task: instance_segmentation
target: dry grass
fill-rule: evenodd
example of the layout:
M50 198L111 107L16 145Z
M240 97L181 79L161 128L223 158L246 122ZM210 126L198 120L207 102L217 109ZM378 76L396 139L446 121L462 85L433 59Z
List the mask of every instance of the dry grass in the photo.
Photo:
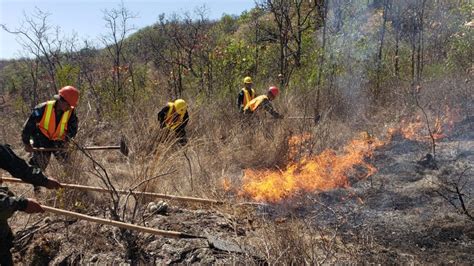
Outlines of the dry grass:
M74 152L71 167L65 168L53 159L47 173L63 182L106 187L102 173L97 167L97 163L106 170L112 185L117 189L131 189L181 195L235 200L236 195L225 191L222 186L223 177L230 178L235 185L239 185L243 169L249 168L258 169L267 168L276 169L285 167L289 159L288 139L292 136L309 133L311 138L298 148L298 158L304 155L316 154L327 148L338 148L360 131L367 131L378 135L387 131L384 125L398 122L402 116L413 113L410 106L410 93L400 90L391 92L394 101L367 107L341 107L336 99L323 99L322 118L318 125L313 125L311 120L273 120L268 116L253 120L244 119L225 101L217 102L212 105L198 105L191 101L190 115L191 119L187 130L190 143L183 147L176 143L175 139L159 127L156 120L157 106L154 110L147 108L157 104L146 99L132 107L117 121L100 122L93 111L82 106L78 111L80 119L80 130L76 140L78 145L117 145L121 136L126 136L131 154L126 158L117 151L92 151L89 158L80 151ZM311 217L290 206L283 217L268 217L256 211L245 212L231 211L235 219L252 220L253 224L243 243L255 249L248 253L249 263L256 263L255 256L271 264L310 264L331 263L343 260L357 260L357 255L366 252L372 244L370 228L362 228L352 242L359 246L347 246L338 229L345 224L344 217L338 217L333 225L324 227ZM66 190L62 192L45 192L39 197L42 202L63 208L83 212L93 212L99 216L109 217L109 208L113 201L111 195ZM442 85L442 89L435 82L424 85L433 89L422 91L422 97L428 103L437 103L427 107L433 115L445 105L464 99L472 98L472 90L464 83L453 83L459 86L453 97L443 98L443 93L447 93L446 84ZM289 116L314 116L314 91L304 95L286 94L275 102L276 109ZM141 223L148 202L156 199L123 196L118 199L118 209L123 221ZM13 125L0 131L3 141L12 143L21 156L26 158L27 154L20 150L18 133L21 127L12 116L2 116L0 122ZM19 186L14 189L19 194L34 196L29 186ZM464 110L473 110L471 106L463 100ZM176 203L175 206L193 208L197 206ZM357 110L361 111L353 115L347 110ZM228 213L229 209L216 209ZM41 218L32 216L33 222ZM94 235L85 233L85 237Z

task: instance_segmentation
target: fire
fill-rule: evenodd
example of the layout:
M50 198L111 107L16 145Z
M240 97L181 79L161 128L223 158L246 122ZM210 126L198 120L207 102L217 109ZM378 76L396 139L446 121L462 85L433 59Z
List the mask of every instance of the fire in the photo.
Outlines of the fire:
M230 178L224 177L226 178L221 179L221 184L222 188L226 191L229 191L231 188L231 182Z
M337 188L346 188L350 185L349 176L354 176L360 180L377 173L377 168L365 160L371 157L375 149L384 145L384 142L365 132L358 137L347 143L339 152L331 149L326 149L318 155L310 156L305 154L307 144L312 140L309 134L291 137L288 141L289 149L288 156L290 163L281 169L265 169L261 170L251 169L245 169L242 181L242 186L238 194L243 197L250 197L258 201L276 202L293 196L300 192L306 192L325 191ZM424 116L419 116L410 122L402 121L397 127L389 129L389 135L400 134L407 139L421 141L425 141L430 139ZM455 122L460 121L459 113L447 108L443 115L439 115L430 129L434 139L440 139L446 137L447 133L452 130ZM222 186L230 190L230 182L224 182ZM358 201L363 203L362 198Z
M311 135L308 133L304 133L306 134L300 135L291 136L288 141L289 149L289 154L288 156L290 160L294 160L301 151L305 144L307 144L311 139Z
M427 124L424 118L420 114L412 121L402 120L398 126L394 128L389 129L388 132L391 137L398 133L402 135L406 139L417 141L428 141L431 137L428 130ZM461 117L458 110L453 110L447 106L443 114L436 117L433 125L430 124L430 128L432 136L435 140L439 140L445 138L450 131L452 131L455 122L459 122Z
M343 152L339 154L335 151L331 149L326 149L320 155L303 157L299 162L292 162L283 170L256 170L248 169L244 171L243 183L242 190L238 193L242 196L248 196L259 201L264 201L275 202L285 198L290 197L296 193L302 191L310 192L315 191L324 191L336 188L349 186L349 182L348 175L353 171L356 166L365 169L365 173L358 177L362 179L373 174L377 171L375 167L365 161L366 158L372 156L374 149L382 145L381 141L366 134L364 138L358 138L351 141L343 148ZM290 138L290 144L300 142ZM300 140L306 138L303 135Z

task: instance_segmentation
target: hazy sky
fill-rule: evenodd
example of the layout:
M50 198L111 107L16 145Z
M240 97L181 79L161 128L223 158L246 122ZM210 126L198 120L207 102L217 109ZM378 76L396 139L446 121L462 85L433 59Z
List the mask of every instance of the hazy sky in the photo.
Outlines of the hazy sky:
M103 18L103 10L107 9L118 8L121 0L0 0L0 24L6 25L9 29L13 30L18 28L24 20L24 14L32 14L36 7L42 11L50 13L49 20L49 24L55 26L59 26L65 35L71 35L75 31L80 40L87 39L99 44L98 37L107 32ZM251 9L254 5L254 0L153 0L123 0L124 6L130 11L139 16L129 22L137 28L141 28L152 24L157 21L158 15L162 13L169 15L173 13L182 13L186 12L192 13L195 8L205 5L210 19L218 19L224 14L232 14L239 15L245 10ZM0 27L0 59L6 59L17 58L24 54L23 49L16 39L17 37L4 31Z

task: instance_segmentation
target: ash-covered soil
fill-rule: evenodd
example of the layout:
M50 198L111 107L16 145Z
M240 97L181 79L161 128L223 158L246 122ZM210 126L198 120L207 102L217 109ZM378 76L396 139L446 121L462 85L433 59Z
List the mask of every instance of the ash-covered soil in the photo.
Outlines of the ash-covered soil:
M352 188L335 190L314 195L305 195L289 204L283 203L264 213L274 217L295 213L300 218L311 217L311 222L323 228L337 230L342 244L358 255L347 258L361 262L416 263L472 263L474 259L474 188L474 119L471 117L458 124L454 130L455 134L437 142L435 161L427 160L427 153L432 153L429 141L414 141L395 136L391 142L375 152L372 162L379 172L366 180L360 181L353 177ZM459 198L460 194L471 218L463 211ZM341 254L340 259L345 260L347 254ZM456 193L456 186L461 192ZM288 212L288 208L292 208L292 212Z

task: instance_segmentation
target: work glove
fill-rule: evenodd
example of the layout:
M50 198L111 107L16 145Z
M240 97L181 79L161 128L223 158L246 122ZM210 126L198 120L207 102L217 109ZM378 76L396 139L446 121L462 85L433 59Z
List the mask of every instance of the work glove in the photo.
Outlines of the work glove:
M29 153L33 152L33 148L31 144L24 144L24 150Z
M57 148L66 148L66 150L69 146L69 141L65 141L67 140L63 141L55 141L53 144L54 147Z
M45 185L46 188L49 189L58 189L62 187L62 185L56 180L52 178L48 178L48 180L46 184Z
M29 213L40 213L44 212L44 210L41 206L36 200L30 198L26 199L28 200L27 206L24 212Z

